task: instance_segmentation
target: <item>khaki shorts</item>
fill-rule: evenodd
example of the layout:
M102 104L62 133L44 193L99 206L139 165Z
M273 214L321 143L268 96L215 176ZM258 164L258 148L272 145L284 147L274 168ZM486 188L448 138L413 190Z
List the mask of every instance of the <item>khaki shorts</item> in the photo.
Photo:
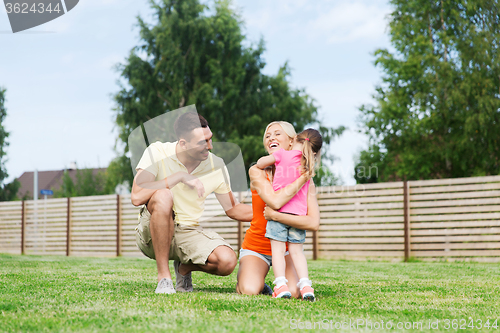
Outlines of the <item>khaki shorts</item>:
M182 263L190 263L200 265L204 265L212 252L219 246L223 245L232 248L220 235L213 231L204 230L199 226L188 226L175 224L173 237L169 253L169 260L178 260ZM145 205L140 210L139 224L136 228L136 241L139 248L148 258L155 259L155 255L150 232L150 221L151 215Z

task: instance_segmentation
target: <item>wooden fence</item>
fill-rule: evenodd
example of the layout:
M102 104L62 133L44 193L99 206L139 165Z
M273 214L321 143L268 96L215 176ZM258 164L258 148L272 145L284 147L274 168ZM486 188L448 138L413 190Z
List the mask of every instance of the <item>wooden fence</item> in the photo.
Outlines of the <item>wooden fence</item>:
M304 249L308 258L404 260L413 257L424 260L453 260L500 261L500 176L384 183L350 186L318 187L321 222L319 232L308 232ZM129 195L108 195L100 196L0 203L0 252L11 253L87 256L142 256L135 243L135 228L137 224L138 208L131 204ZM240 248L244 234L251 223L240 223L225 216L215 197L211 194L206 202L206 208L200 223L204 228L215 230L228 241L235 250ZM241 202L251 204L248 193L238 193Z

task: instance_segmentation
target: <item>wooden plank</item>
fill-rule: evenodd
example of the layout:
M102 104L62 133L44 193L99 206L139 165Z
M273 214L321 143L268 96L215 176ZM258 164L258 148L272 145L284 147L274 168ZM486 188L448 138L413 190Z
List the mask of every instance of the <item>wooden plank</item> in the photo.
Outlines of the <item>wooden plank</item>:
M412 223L414 222L447 221L455 221L478 220L487 219L492 220L496 220L500 219L500 213L476 213L474 214L458 214L436 215L416 215L411 217Z
M497 175L493 176L474 177L460 178L439 179L433 180L426 180L410 181L410 187L417 187L436 186L462 184L481 183L496 182L500 182L500 176Z
M417 257L471 257L478 256L476 257L487 256L491 256L500 257L500 250L482 250L484 251L478 250L451 250L449 251L414 251L414 256Z
M399 216L395 216L377 217L361 217L339 218L321 218L320 225L326 224L324 225L333 224L345 224L368 223L382 223L403 222L403 215Z
M411 209L410 212L411 215L420 215L431 214L435 215L440 214L467 213L480 212L500 212L500 205L486 205L484 206L458 206L454 207L432 208L425 208Z
M317 193L333 193L349 191L351 192L357 190L364 188L366 190L382 189L395 188L402 188L404 182L386 182L382 183L362 184L352 185L348 186L344 185L331 186L317 187Z
M411 200L412 202L421 200L425 201L432 200L452 200L456 199L477 198L483 198L492 197L496 198L500 196L500 191L479 191L475 192L458 192L450 193L428 194L421 194L417 195L411 194Z
M403 202L391 202L387 203L367 204L356 203L341 205L321 205L321 212L332 211L362 211L366 210L395 209L403 209L404 207Z
M320 218L324 218L345 217L356 217L363 216L367 217L376 216L388 216L403 215L404 213L403 209L393 210L378 210L362 211L358 211L326 212L320 212Z
M419 250L434 250L457 249L477 249L481 250L492 249L500 249L500 242L479 242L477 243L434 243L426 244L428 243L418 244L414 244L412 249Z
M487 242L500 241L500 235L474 235L456 236L452 235L450 236L435 236L415 237L411 237L412 245L418 243L434 243L439 242L437 243L451 242L449 243L456 242Z
M378 230L395 229L399 229L404 230L404 223L386 223L382 224L342 224L330 225L320 224L320 238L323 231L346 230Z
M74 206L78 206L81 202L84 202L97 201L97 202L109 200L113 202L116 198L114 193L109 195L89 196L72 197Z
M500 226L500 220L474 220L472 221L464 221L442 222L434 222L412 223L412 232L416 229L434 229L443 228L452 229L457 228L480 227L493 227Z
M332 238L319 238L319 244L334 244L341 243L348 244L361 243L365 244L382 243L387 243L392 244L399 243L404 244L404 237L374 237L352 238L346 238L342 237Z
M100 221L104 223L106 222L109 223L113 223L113 225L116 221L116 216L111 215L100 217L102 216L98 216L82 217L83 216L78 217L74 217L72 213L72 218L76 223L80 222L93 221Z
M404 251L338 251L332 250L328 251L324 250L322 254L323 256L323 253L340 257L347 257L345 258L354 257L404 257Z
M419 229L411 231L411 236L430 236L447 235L451 236L452 235L471 235L480 234L484 235L489 234L500 234L500 228L462 228L458 229Z
M431 187L411 188L410 191L411 194L437 193L462 192L468 192L479 191L492 190L496 190L500 189L500 183L483 183L485 184L463 185L459 185L439 186Z
M350 198L359 197L382 196L399 195L403 195L403 188L397 189L384 190L362 191L343 193L327 193L323 192L317 195L318 199L329 198L335 198L335 197L339 198L352 197Z
M116 218L116 205L115 207L109 208L105 210L97 210L97 209L90 211L78 211L77 212L75 208L72 209L72 214L73 218L78 218L95 217L95 216L107 218L109 217Z
M411 208L419 208L424 207L422 208L437 207L446 207L467 206L496 205L500 205L500 197L496 197L494 198L490 198L468 199L448 200L430 201L421 201L411 202L410 205Z
M396 236L400 236L404 237L404 230L364 230L362 231L331 231L332 236L341 237L375 237ZM326 233L321 233L324 234Z
M332 250L345 250L362 251L366 251L370 250L371 251L376 250L374 251L389 250L395 250L404 251L404 244L320 244L319 247L321 251Z
M363 204L383 203L402 202L403 200L403 195L398 195L396 196L383 196L371 197L357 198L341 197L334 199L318 199L318 203L320 207L328 205L335 205L354 204L358 203Z

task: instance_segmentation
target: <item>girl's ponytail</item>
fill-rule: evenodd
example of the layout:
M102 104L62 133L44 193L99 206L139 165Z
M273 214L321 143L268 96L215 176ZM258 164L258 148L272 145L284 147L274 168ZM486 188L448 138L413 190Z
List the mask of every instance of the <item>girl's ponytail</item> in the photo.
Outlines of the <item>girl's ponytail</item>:
M302 144L303 166L305 171L304 172L308 178L314 177L316 168L319 167L320 157L320 150L322 146L323 141L320 133L317 130L309 128L297 135L297 141Z

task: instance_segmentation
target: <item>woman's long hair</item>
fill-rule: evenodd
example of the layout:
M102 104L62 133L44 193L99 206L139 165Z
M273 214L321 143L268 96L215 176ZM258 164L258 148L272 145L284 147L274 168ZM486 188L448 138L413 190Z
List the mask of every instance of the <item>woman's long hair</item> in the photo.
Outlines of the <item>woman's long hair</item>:
M310 178L314 177L316 168L319 167L320 157L320 151L322 147L323 140L321 135L316 129L309 128L298 134L296 138L297 142L302 143L302 150L304 171L306 175Z

